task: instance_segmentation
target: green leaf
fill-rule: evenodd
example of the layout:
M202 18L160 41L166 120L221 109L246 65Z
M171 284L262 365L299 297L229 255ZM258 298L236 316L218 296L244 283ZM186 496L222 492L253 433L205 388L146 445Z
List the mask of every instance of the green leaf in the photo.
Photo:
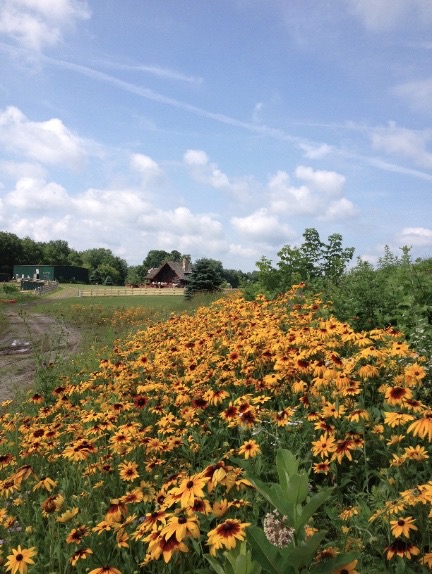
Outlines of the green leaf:
M217 574L226 574L224 569L222 565L220 564L216 558L208 554L203 555L205 558L209 563L212 568L216 573Z
M283 449L279 449L277 453L276 460L276 465L279 478L279 482L282 488L286 488L288 485L289 478L294 474L298 472L298 468L299 464L297 459L289 450Z
M326 533L325 531L315 533L305 544L294 547L290 547L281 551L281 553L284 557L287 563L297 568L310 563L315 555L319 545L324 538Z
M296 505L304 501L307 497L309 493L309 482L307 474L295 474L290 477L288 487L284 493L286 497L291 504Z
M263 530L255 526L252 526L247 529L247 538L251 545L252 549L252 554L265 571L269 572L272 574L280 574L284 571L281 568L281 555L278 549L268 541Z
M297 519L294 525L297 531L306 524L316 511L331 495L332 489L328 488L329 489L324 489L312 496L309 502L304 506L302 508L300 512L298 512Z
M256 478L252 478L248 476L248 478L262 496L283 515L289 516L292 515L292 507L287 499L285 490L283 491L279 484L273 483L265 483Z

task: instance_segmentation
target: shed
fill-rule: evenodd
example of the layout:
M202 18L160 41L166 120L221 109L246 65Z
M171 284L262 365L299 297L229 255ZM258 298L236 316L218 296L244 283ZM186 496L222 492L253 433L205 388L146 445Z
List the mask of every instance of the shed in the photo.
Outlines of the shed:
M13 278L16 280L26 279L48 281L68 282L87 283L89 282L89 273L87 268L75 266L59 265L40 265L14 265L13 272Z

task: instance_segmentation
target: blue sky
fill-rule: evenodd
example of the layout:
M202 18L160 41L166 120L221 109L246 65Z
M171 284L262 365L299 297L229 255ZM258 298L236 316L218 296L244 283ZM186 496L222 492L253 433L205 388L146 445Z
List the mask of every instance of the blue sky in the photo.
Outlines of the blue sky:
M0 229L41 241L64 238L73 249L108 248L131 264L140 264L150 249L180 250L196 259L205 256L223 261L224 267L251 271L263 254L276 262L278 250L285 244L299 245L305 228L315 227L323 240L333 233L343 234L344 246L356 247L355 255L375 263L387 244L396 254L402 245L411 245L414 258L432 256L432 1L425 0L0 0Z

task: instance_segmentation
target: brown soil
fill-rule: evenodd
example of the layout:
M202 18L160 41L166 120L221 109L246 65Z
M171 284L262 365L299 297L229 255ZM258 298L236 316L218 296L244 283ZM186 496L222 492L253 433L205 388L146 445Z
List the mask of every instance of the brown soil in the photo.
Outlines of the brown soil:
M43 368L72 354L79 350L81 338L79 331L65 326L53 318L38 314L25 312L21 313L11 307L4 310L5 321L0 324L0 402L13 398L17 392L30 389L35 381L35 375L38 365Z

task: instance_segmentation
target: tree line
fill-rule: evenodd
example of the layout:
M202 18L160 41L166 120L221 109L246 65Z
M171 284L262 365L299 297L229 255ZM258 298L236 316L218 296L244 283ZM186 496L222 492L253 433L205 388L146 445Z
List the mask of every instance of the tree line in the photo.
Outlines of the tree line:
M192 264L193 270L186 293L189 298L198 292L219 290L222 286L241 287L247 298L255 298L259 293L271 298L288 290L294 284L304 283L304 291L317 294L330 306L333 314L340 320L348 323L359 331L385 327L394 327L407 333L413 341L418 339L418 345L424 344L432 349L432 258L412 260L410 247L403 246L399 254L395 254L387 247L375 266L359 258L352 264L355 251L354 247L344 247L342 235L335 233L323 241L315 228L307 228L303 234L304 242L297 246L286 245L279 251L276 263L265 257L257 261L257 271L246 273L239 270L225 269L220 261L208 258L199 259ZM181 261L185 258L190 262L190 255L182 254L178 251L150 250L141 265L129 266L126 261L104 248L96 248L80 251L70 248L66 240L38 242L28 237L21 239L13 233L0 232L0 272L12 276L13 264L73 265L88 268L91 283L105 283L108 277L113 284L122 285L126 284L141 285L150 269L158 267L166 261Z
M185 257L191 263L191 255L183 254L176 250L170 251L151 249L143 260L142 264L129 266L125 260L115 255L110 249L102 248L93 248L81 251L77 251L69 246L67 241L59 239L46 242L39 242L28 237L20 238L13 233L0 231L0 273L12 277L14 265L68 265L88 268L90 282L96 284L111 283L115 285L131 284L137 286L143 284L150 269L158 267L167 261L181 262ZM203 258L205 262L216 272L215 282L212 289L225 284L236 288L243 282L249 279L253 274L231 269L224 269L222 263L217 260Z

